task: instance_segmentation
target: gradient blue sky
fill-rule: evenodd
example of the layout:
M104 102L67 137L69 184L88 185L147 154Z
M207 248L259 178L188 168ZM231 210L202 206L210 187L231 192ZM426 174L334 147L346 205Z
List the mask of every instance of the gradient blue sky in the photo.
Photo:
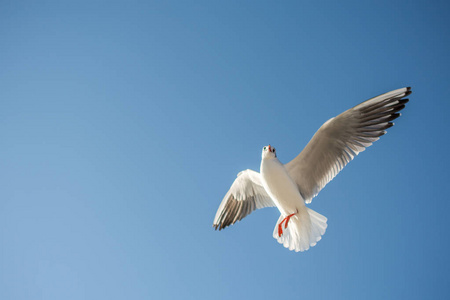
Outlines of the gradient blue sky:
M205 1L0 1L0 299L442 299L450 297L448 146L450 78L449 1ZM328 217L328 230L317 246L304 253L289 252L271 237L279 213L274 209L259 210L225 231L215 232L211 224L219 204L238 172L248 168L259 170L261 147L270 143L276 147L280 160L285 163L297 155L324 121L369 98L406 85L413 88L410 102L390 132L346 167L315 199L309 207Z

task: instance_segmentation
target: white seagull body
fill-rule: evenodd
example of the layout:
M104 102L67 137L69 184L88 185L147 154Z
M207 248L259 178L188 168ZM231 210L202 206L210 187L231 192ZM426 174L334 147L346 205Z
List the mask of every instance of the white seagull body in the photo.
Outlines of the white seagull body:
M404 108L409 99L402 99L411 93L410 87L395 90L370 99L356 106L329 120L322 125L304 149L296 158L284 165L277 158L275 148L270 146L263 147L260 173L250 170L240 172L222 201L216 214L213 224L216 230L220 230L240 220L256 209L267 207L276 206L281 214L273 233L274 238L285 247L297 251L304 251L315 245L325 232L327 225L327 218L306 207L304 203L310 203L325 185L330 181L357 155L386 133L386 129L394 125L391 121L400 116L398 112Z

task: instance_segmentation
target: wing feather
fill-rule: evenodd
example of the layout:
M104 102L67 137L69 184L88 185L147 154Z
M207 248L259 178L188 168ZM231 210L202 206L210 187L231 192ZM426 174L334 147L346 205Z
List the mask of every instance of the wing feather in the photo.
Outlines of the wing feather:
M239 221L248 215L254 210L262 208L275 206L269 195L266 192L261 182L261 175L255 171L249 170L240 172L222 201L216 214L213 224L216 230L221 230Z
M329 120L322 125L302 152L285 166L290 176L296 183L304 199L309 203L329 181L333 179L351 160L386 133L385 130L393 126L392 121L398 118L408 99L402 99L411 93L411 87L394 90L370 99L356 106Z

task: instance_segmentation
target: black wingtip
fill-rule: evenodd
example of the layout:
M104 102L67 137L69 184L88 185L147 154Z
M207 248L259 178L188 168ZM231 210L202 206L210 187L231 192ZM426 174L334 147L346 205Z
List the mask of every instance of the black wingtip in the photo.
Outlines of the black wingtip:
M391 115L388 119L388 121L392 121L396 119L402 115L399 113L395 113Z
M392 111L394 112L398 112L405 108L405 106L406 105L402 104L401 105L397 107Z
M217 231L217 230L220 231L227 226L223 226L220 224L213 224L214 229Z
M406 91L404 96L402 97L405 97L411 94L412 93L411 88L412 87L406 87Z

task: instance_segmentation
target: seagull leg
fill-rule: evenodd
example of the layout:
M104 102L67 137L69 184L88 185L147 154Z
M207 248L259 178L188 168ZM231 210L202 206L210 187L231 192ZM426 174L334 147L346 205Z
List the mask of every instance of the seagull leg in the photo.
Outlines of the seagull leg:
M298 213L298 209L297 212L289 215L286 217L279 223L278 228L278 234L280 238L283 233L283 230L282 225L284 221L285 223L285 230L288 226L288 223L291 217Z

